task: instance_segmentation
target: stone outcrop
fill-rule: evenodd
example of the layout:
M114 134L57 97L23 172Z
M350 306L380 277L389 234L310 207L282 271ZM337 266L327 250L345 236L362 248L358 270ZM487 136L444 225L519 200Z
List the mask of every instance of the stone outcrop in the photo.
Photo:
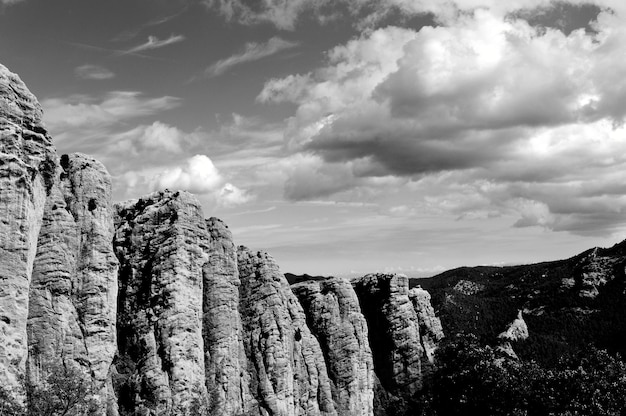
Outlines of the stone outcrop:
M517 355L514 350L512 344L515 342L523 341L529 338L529 333L527 325L523 318L522 310L519 310L516 318L509 325L506 330L499 334L498 337L499 344L497 347L499 351L512 358L517 359Z
M429 293L420 287L416 287L409 290L409 297L416 312L419 324L420 336L420 340L424 353L424 357L429 363L434 364L434 355L439 343L445 337L440 319L436 315L433 307L431 303L431 297Z
M419 324L417 314L409 297L408 278L402 274L369 274L352 282L368 325L375 370L382 386L385 390L395 395L410 395L418 391L422 386L422 364L424 353L420 340Z
M110 386L109 372L116 350L117 261L112 249L113 225L110 178L102 164L84 155L75 154L62 156L58 178L51 190L45 209L32 276L28 321L29 375L31 382L38 383L51 367L57 367L61 364L79 366L87 376L91 375L100 394L103 409L109 401L110 413L115 412L116 405Z
M37 248L38 235L41 227L45 202L53 184L56 165L56 154L50 138L44 129L41 121L42 113L40 105L17 75L0 64L0 293L0 379L5 388L19 389L18 377L24 374L28 351L27 332L28 300L32 270Z
M103 165L84 154L58 156L42 123L40 106L18 77L0 65L0 384L23 402L25 396L21 380L41 386L49 374L62 368L93 388L99 409L97 416L127 414L146 416L183 416L207 413L213 416L355 416L381 414L375 407L375 390L388 397L409 396L421 388L423 364L431 360L442 330L425 292L415 289L409 297L407 277L392 275L369 275L352 284L337 277L290 286L270 255L235 247L228 227L215 217L205 221L198 199L185 192L158 191L136 200L111 206L111 179Z
M373 415L374 370L368 335L368 328L352 286L348 281L338 278L330 278L322 281L308 281L293 285L292 290L297 296L306 314L308 326L319 341L323 351L331 382L333 398L339 415L346 416L362 416Z
M240 247L237 254L241 283L240 308L245 338L244 343L248 359L251 378L251 391L255 392L259 408L257 414L266 416L319 415L338 415L332 399L331 382L328 377L323 354L317 340L308 328L303 310L271 256L261 252L254 253L244 247Z
M189 414L195 407L204 405L207 398L204 371L205 367L202 328L203 298L203 267L208 259L209 242L205 223L199 203L196 198L185 192L164 191L151 194L141 199L118 205L114 246L120 264L118 310L118 341L120 358L117 367L120 374L118 385L120 407L128 410L139 409L147 414L163 416Z
M209 410L211 415L237 415L242 414L257 406L249 390L250 383L243 341L243 332L239 309L239 277L236 248L233 242L231 233L226 225L218 218L210 218L206 223L209 235L208 259L203 268L204 283L203 304L203 332L205 347L205 368L206 384L209 395Z

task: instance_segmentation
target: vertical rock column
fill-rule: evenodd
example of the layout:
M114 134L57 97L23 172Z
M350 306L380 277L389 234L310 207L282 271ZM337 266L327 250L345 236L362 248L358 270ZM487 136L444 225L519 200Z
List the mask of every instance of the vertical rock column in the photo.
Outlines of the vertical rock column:
M54 183L56 156L51 140L43 128L41 121L42 111L39 103L17 76L0 64L0 340L0 376L5 388L20 390L19 376L24 374L28 348L27 337L28 296L39 231L41 226L45 201Z
M209 258L203 269L204 282L203 295L203 332L205 348L205 366L206 384L209 395L209 407L211 415L239 415L255 407L254 400L249 391L249 377L243 341L243 332L239 310L239 277L236 248L232 240L232 235L225 224L217 218L210 218L206 223L210 238L209 247Z
M338 278L330 278L326 280L303 282L292 286L292 290L297 296L306 314L309 327L319 341L324 355L332 385L332 391L338 414L344 416L364 416L373 415L374 376L373 363L369 343L367 325L354 290L348 281Z
M118 263L112 249L113 229L113 215L111 203L111 178L102 164L80 153L61 157L60 180L53 186L44 211L44 222L40 233L31 286L28 327L29 341L29 378L36 383L41 375L58 365L74 365L83 369L86 375L92 376L96 388L101 391L100 398L105 410L107 401L114 409L115 403L110 384L109 372L116 350L117 269Z
M119 206L114 244L115 251L120 262L118 312L118 342L120 358L116 366L120 375L117 384L120 408L161 416L192 414L191 410L206 400L204 350L202 332L203 288L203 267L208 259L208 236L200 205L196 198L185 192L164 191L149 195L137 201L131 201Z
M369 274L353 282L353 285L369 327L370 343L374 359L375 371L384 389L395 395L410 396L422 387L422 359L424 352L420 342L419 324L416 312L408 296L408 279L405 275L387 274Z
M305 316L301 306L272 258L263 252L254 253L244 247L240 247L237 254L241 282L240 297L240 308L245 336L244 343L249 362L252 389L258 401L259 409L255 414L267 416L324 415L337 415L332 398L331 388L322 352L319 344L307 326Z
M420 336L421 345L424 351L424 357L428 363L434 364L434 354L440 342L444 337L442 325L440 320L436 315L431 303L431 297L429 293L420 287L416 287L409 291L409 297L416 312L419 324Z

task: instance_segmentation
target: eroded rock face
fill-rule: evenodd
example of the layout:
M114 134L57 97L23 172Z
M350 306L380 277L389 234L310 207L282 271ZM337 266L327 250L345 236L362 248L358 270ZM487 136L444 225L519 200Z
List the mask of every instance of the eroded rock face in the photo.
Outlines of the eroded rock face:
M374 374L372 357L368 337L368 328L352 286L348 281L338 278L331 278L321 281L309 281L293 285L292 289L298 298L305 312L310 329L319 341L325 357L332 388L333 397L339 415L352 416L362 416L373 415Z
M223 222L216 218L210 218L206 223L209 235L208 259L203 268L204 283L203 306L203 332L205 347L205 368L206 384L209 395L209 410L211 415L239 415L257 407L249 389L250 381L243 341L243 332L239 310L239 277L236 248L233 242L231 232Z
M332 399L331 387L320 345L307 326L303 310L277 265L269 255L260 252L254 253L244 247L239 247L237 255L241 282L240 293L240 310L245 335L244 343L248 359L251 378L251 390L256 396L259 408L255 414L277 416L308 415L338 415Z
M408 279L405 275L376 273L367 275L352 282L368 325L375 370L383 388L394 395L406 396L417 392L422 386L422 359L424 352L420 340L419 324L417 314L409 297Z
M431 303L431 297L428 292L420 287L416 287L409 291L409 297L417 314L419 325L421 343L424 353L424 358L433 365L434 361L434 355L439 343L444 337L442 325L440 320L436 315Z
M117 206L116 231L114 243L115 252L120 262L118 312L118 342L120 359L115 367L120 374L118 384L120 408L161 416L189 414L193 407L206 401L204 350L202 330L203 296L203 268L208 259L209 242L205 223L199 202L187 192L156 192L136 201L131 201Z
M6 389L19 389L18 377L24 374L27 355L27 322L29 289L34 259L36 254L38 234L41 227L45 202L54 182L56 155L52 143L41 122L42 112L40 105L17 75L0 64L0 333L2 337L0 344L0 377Z
M517 316L509 325L506 330L498 335L498 342L499 340L498 350L510 357L516 359L518 358L513 348L512 343L526 340L529 336L528 326L523 318L523 312L520 309Z
M49 370L62 364L82 368L87 377L92 377L97 389L101 389L101 399L104 411L108 401L113 413L116 406L112 391L105 389L109 382L109 372L116 349L117 261L112 249L113 225L110 177L103 165L91 158L81 154L63 155L59 172L59 179L52 188L45 207L43 224L39 237L31 284L28 326L29 350L29 378L36 384Z

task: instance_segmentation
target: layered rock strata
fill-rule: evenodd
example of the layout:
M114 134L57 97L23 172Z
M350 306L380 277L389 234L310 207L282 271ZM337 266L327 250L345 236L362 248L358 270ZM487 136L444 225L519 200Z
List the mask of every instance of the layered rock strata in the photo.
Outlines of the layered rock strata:
M116 232L114 243L115 252L120 262L118 310L118 342L120 359L116 368L121 374L118 384L120 407L126 410L138 410L151 415L185 415L206 404L207 396L204 373L205 368L202 326L203 300L203 267L208 259L209 242L206 228L199 202L188 193L164 191L151 194L141 199L122 204L117 207Z
M19 377L24 374L28 350L27 327L29 288L46 199L52 188L56 165L56 154L50 138L43 127L41 119L42 113L40 105L17 75L0 64L0 293L0 379L5 388L20 390Z
M203 334L205 346L205 368L206 384L209 395L209 410L211 415L239 415L256 408L256 403L249 389L250 382L243 340L244 336L239 310L239 289L240 285L236 249L232 239L232 235L227 226L218 218L210 218L206 223L209 235L208 259L203 268L204 285L203 306Z
M267 416L323 415L328 416L337 414L332 397L330 381L327 374L323 353L317 340L308 328L303 310L272 257L262 252L254 253L244 247L239 247L237 255L241 282L240 309L245 337L244 343L248 359L251 379L251 389L257 398L259 409L257 414Z
M409 396L418 391L422 386L423 379L422 364L424 353L420 340L419 322L417 314L409 297L408 278L404 275L379 273L367 275L354 281L353 285L368 325L375 370L382 386L385 390L395 395Z
M333 398L339 415L346 416L364 416L373 415L374 370L368 335L368 329L354 290L348 281L338 278L330 278L322 281L309 281L293 285L292 290L297 296L306 314L308 326L319 341L323 352L331 381Z
M29 378L32 383L38 383L48 372L61 364L77 366L82 369L85 375L93 377L96 389L101 391L102 408L106 408L106 401L110 402L110 414L116 407L110 386L109 371L117 349L116 338L117 261L112 249L113 225L110 178L102 164L84 155L76 154L62 157L57 181L52 188L46 204L31 281L28 323L29 365Z

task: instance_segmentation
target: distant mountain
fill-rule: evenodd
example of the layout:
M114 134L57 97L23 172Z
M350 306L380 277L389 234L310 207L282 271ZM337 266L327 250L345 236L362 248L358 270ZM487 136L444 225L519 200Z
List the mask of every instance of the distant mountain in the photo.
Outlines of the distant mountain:
M290 273L284 273L285 277L289 283L290 284L294 284L307 281L318 281L323 280L328 278L329 277L323 276L313 276L308 274L304 274L298 275Z
M526 341L515 343L514 348L520 357L548 363L564 353L591 345L626 355L626 311L625 292L626 240L607 249L599 248L590 249L569 259L535 264L504 267L464 267L448 271L427 279L411 279L410 287L421 286L431 294L433 305L442 322L445 334L454 334L461 331L475 333L482 342L494 344L498 335L512 322L520 310L530 333Z

